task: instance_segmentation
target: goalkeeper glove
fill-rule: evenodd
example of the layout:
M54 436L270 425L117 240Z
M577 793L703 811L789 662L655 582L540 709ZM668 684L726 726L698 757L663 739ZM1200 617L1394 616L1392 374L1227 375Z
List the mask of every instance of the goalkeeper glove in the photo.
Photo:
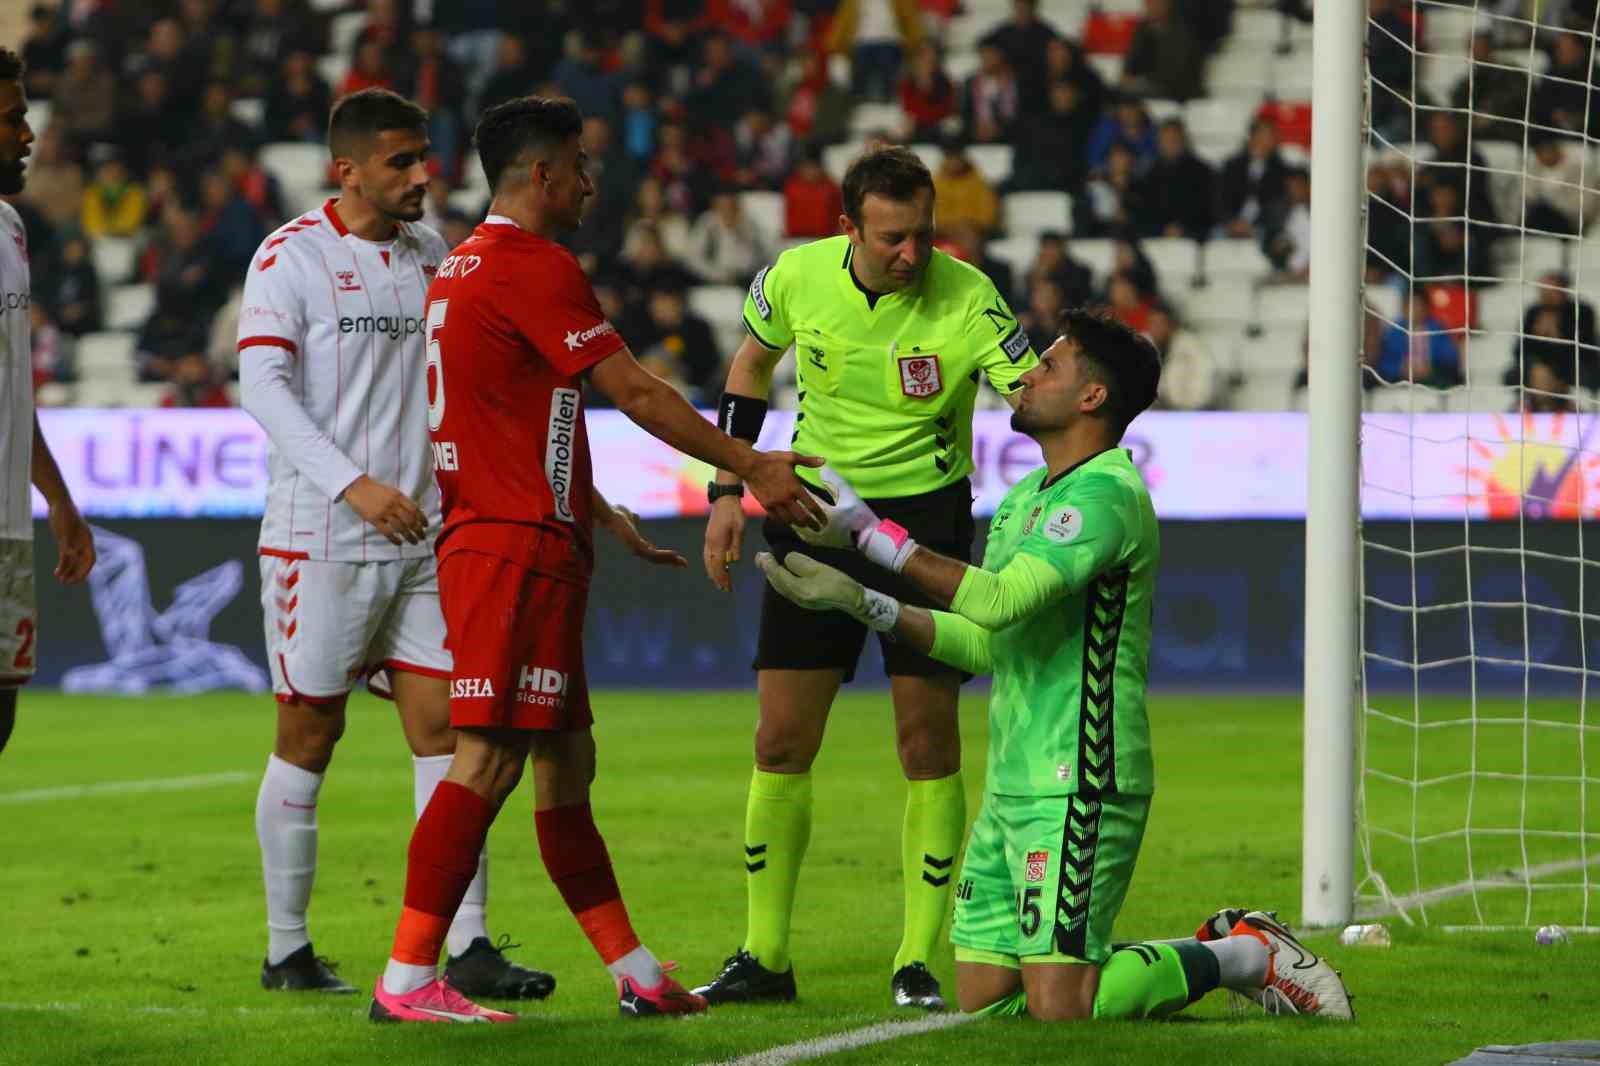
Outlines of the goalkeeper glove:
M770 552L757 553L755 561L775 590L802 608L815 611L838 610L852 617L878 632L891 631L899 617L901 606L894 598L864 586L841 571L796 552L791 552L781 565Z
M819 475L833 495L833 502L821 504L828 521L822 530L795 527L795 532L809 543L821 546L841 548L853 547L877 565L899 573L917 546L904 528L891 520L880 519L841 476L829 466L823 466Z

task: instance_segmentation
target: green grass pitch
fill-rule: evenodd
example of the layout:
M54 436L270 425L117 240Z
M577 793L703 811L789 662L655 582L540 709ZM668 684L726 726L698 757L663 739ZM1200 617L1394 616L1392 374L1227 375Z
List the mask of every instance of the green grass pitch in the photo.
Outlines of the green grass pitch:
M888 1007L888 966L900 929L898 840L903 798L885 693L852 693L836 705L816 775L816 823L795 917L794 950L802 1001L791 1007L729 1008L677 1023L622 1021L607 977L549 883L537 857L527 785L513 796L491 835L490 927L521 942L513 956L557 973L558 992L510 1027L375 1027L364 1020L366 996L312 1000L258 989L265 936L252 803L272 731L270 698L226 695L125 700L24 692L16 735L0 760L0 974L0 1064L343 1063L695 1063L722 1060L903 1016ZM1536 948L1530 932L1460 935L1393 924L1392 950L1340 948L1329 934L1309 938L1335 958L1357 998L1354 1026L1232 1015L1218 993L1171 1022L1049 1028L1023 1020L982 1022L831 1055L830 1063L1006 1063L1444 1063L1482 1044L1599 1037L1600 937L1579 937L1563 948ZM594 802L640 935L693 983L711 974L743 935L744 891L739 849L754 711L753 693L606 692L596 696L601 765ZM1184 936L1216 906L1239 903L1298 913L1300 758L1299 701L1273 697L1193 698L1167 692L1151 699L1160 792L1118 934L1128 938ZM357 985L370 985L380 971L398 911L411 818L411 769L399 729L387 705L360 694L321 798L321 865L310 917L315 944ZM185 790L27 798L35 789L234 773L234 781ZM963 712L969 787L975 806L984 742L982 693L974 692ZM1475 818L1515 818L1515 797L1478 795ZM1577 811L1561 796L1548 813L1535 796L1534 813L1577 827ZM1409 766L1409 734L1384 742L1384 758ZM1381 796L1385 819L1409 819L1409 797ZM949 946L932 963L953 993Z

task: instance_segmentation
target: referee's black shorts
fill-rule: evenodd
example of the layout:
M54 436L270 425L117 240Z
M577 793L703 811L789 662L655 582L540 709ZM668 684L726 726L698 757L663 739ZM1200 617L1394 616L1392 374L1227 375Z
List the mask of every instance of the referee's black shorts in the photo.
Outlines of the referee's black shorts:
M795 605L767 585L764 592L755 669L843 669L846 683L854 679L857 663L869 631L865 625L838 611L810 611ZM865 501L879 517L900 523L920 545L947 556L969 562L975 536L970 479L964 479L936 491L915 496ZM795 550L837 568L866 585L895 597L906 605L935 606L905 579L872 563L853 550L818 548L801 540L790 527L769 517L762 528L770 550L779 561ZM879 634L887 676L970 676Z

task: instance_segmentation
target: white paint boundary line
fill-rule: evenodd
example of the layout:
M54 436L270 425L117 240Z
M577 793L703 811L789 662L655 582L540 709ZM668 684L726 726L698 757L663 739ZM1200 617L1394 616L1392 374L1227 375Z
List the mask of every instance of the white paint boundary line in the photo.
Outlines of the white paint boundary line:
M922 1020L910 1022L883 1022L857 1029L771 1048L765 1051L717 1062L710 1066L782 1066L857 1048L924 1033L938 1031L978 1020L978 1015L949 1013L932 1015Z
M58 1013L86 1011L191 1017L221 1014L231 1015L284 1016L308 1016L330 1013L317 1007L308 1006L294 1007L254 1007L244 1006L215 1008L176 1006L144 1006L47 1001L39 1003L0 1002L0 1012ZM364 1015L366 1011L353 1007L349 1010L352 1016Z
M259 775L246 771L230 771L219 773L167 778L102 783L37 789L0 793L0 805L93 797L105 795L124 795L181 791L245 783Z
M1478 890L1501 890L1523 888L1525 882L1583 869L1587 866L1600 865L1600 854L1586 860L1566 860L1530 866L1521 871L1511 871L1473 881L1466 881L1401 897L1356 909L1355 916L1357 920L1395 916L1399 911L1469 895Z

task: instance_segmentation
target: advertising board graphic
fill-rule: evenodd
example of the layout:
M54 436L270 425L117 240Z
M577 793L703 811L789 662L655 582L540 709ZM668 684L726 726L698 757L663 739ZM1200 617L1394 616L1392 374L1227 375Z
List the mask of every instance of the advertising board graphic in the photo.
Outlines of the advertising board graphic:
M1368 519L1574 518L1600 516L1600 469L1600 452L1593 439L1600 426L1592 416L1477 414L1371 415L1362 419L1362 510ZM91 518L259 517L266 491L267 439L243 410L41 410L43 429L83 512ZM1148 413L1135 420L1124 440L1150 487L1157 513L1165 520L1304 519L1307 499L1308 453L1306 415L1298 413ZM710 468L661 444L616 411L596 410L585 414L598 485L608 498L647 519L703 515ZM991 515L1007 489L1042 461L1036 444L1010 429L1008 412L981 412L973 422L975 513ZM793 432L793 412L768 415L760 446L786 449ZM44 514L42 498L34 494L35 516Z

